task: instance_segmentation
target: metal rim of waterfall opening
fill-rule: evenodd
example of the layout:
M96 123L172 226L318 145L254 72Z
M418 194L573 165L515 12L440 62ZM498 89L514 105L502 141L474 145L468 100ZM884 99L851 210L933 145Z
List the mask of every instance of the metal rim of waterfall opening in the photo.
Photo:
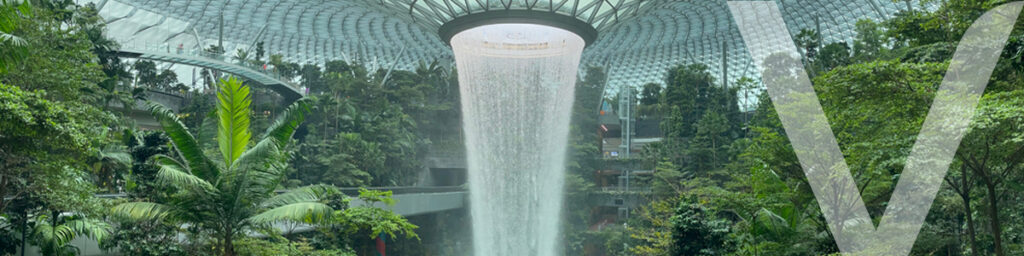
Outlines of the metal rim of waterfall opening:
M563 29L573 33L581 37L584 41L586 46L591 45L597 38L598 32L593 26L588 23L572 17L555 13L543 11L521 10L501 10L499 11L490 11L471 14L459 17L445 23L438 29L438 33L444 43L450 45L453 37L460 32L485 25L502 24L512 24L516 23L525 24L543 25Z

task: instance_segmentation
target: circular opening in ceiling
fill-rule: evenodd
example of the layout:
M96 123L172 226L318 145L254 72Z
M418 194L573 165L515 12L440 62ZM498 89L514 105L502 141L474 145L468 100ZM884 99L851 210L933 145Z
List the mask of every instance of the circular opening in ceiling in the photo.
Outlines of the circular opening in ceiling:
M480 26L462 31L453 36L450 43L453 47L481 55L509 57L514 58L529 58L544 57L564 54L568 51L581 51L585 43L584 39L578 35L570 31L550 26L531 24L511 23L513 24L494 24Z
M468 30L488 25L507 24L513 24L526 25L530 24L551 27L570 32L583 40L586 45L590 45L597 37L597 30L589 24L576 18L555 13L547 12L523 10L506 10L502 11L492 11L472 14L456 18L442 25L438 31L439 35L444 42L451 44L454 36ZM506 37L510 36L514 37L517 35L505 35Z

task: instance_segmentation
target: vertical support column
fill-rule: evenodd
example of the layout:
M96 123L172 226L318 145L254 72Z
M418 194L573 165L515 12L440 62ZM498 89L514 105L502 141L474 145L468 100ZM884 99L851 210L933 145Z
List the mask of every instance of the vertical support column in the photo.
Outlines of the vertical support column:
M721 74L722 84L723 88L729 88L728 71L728 61L727 56L728 58L727 49L727 45L726 41L723 40L721 44L722 59L721 62Z
M634 118L632 114L635 104L634 100L635 96L634 88L631 86L625 85L619 95L619 118L622 129L620 137L622 138L620 145L621 157L627 158L631 157Z
M222 53L226 53L226 51L224 48L223 44L224 26L224 21L223 12L221 12L219 17L218 34L218 46L222 52Z
M817 33L817 37L816 39L819 45L819 47L822 47L823 41L823 33L821 29L820 16L815 16L815 24L816 28L815 29Z

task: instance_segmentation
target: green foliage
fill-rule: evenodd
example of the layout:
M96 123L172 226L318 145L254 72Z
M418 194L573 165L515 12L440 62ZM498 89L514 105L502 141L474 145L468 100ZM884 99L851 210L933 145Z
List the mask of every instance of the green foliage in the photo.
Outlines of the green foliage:
M6 73L9 67L25 58L28 54L29 44L25 39L14 34L22 20L22 16L32 16L32 8L30 2L25 1L7 0L2 0L0 3L0 74Z
M698 73L673 70L662 101L662 114L667 114L663 127L668 137L665 142L650 146L648 164L656 168L652 184L656 195L670 195L636 211L629 224L633 254L664 255L670 252L669 237L691 237L678 244L697 250L711 247L699 245L709 240L736 246L715 254L750 255L822 255L838 253L806 180L768 97L762 94L747 128L749 139L734 139L724 153L730 157L724 160L709 155L716 147L710 143L723 122L713 115L696 114L702 107L695 107L685 88L673 89L671 79L682 80L686 86L700 88L710 80ZM1006 1L942 1L938 10L905 12L890 20L879 22L864 19L856 24L857 35L851 48L840 42L819 46L811 30L796 37L807 56L809 69L815 69L814 84L817 95L872 216L881 216L942 78L960 35L983 11ZM1024 31L1018 28L1013 33L975 118L959 150L950 175L936 200L912 255L1009 255L1020 252L1020 236L1006 230L1019 230L1021 217L1008 208L1017 208L1010 198L1019 198L1021 189L1010 181L1019 181L1020 138L1021 98L1020 44L1016 40ZM702 216L711 221L728 220L729 235L711 238L694 235ZM695 195L703 199L697 206L715 214L701 214L691 206L683 213L669 211L670 202ZM696 175L687 168L701 165L707 175ZM695 224L671 232L672 224ZM682 135L689 139L673 143L670 137ZM728 124L740 124L733 119L724 118ZM698 251L688 250L685 255L697 255ZM686 161L698 153L697 161Z
M106 242L100 244L101 248L107 250L116 250L123 255L140 256L170 255L179 256L187 255L185 246L179 242L178 238L179 232L178 228L164 223L156 222L141 222L121 221L111 220L115 227L111 234Z
M945 22L938 22L932 19L929 13L918 11L904 11L896 14L894 18L885 21L886 33L887 37L894 39L894 41L909 46L918 46L947 41L952 41L955 33L942 25Z
M566 187L565 215L565 221L563 221L565 228L565 250L567 255L583 255L586 243L593 242L593 238L589 236L586 232L592 222L591 217L592 212L588 209L592 203L587 199L594 190L595 185L592 181L588 181L578 174L573 173L567 175L565 187Z
M297 188L270 198L263 202L263 206L270 209L250 218L253 222L260 223L273 223L282 221L286 221L299 223L318 224L330 222L329 218L334 211L334 207L329 205L329 200L340 194L336 187L325 185L313 185L304 187Z
M669 255L719 255L728 251L727 238L729 231L729 223L716 217L714 212L708 210L698 202L691 199L680 203L679 207L675 211L675 215L669 219L672 229L672 245Z
M284 56L280 54L270 54L268 63L272 65L275 72L280 75L285 79L289 80L295 77L298 73L301 68L300 64L289 62L284 61Z
M304 241L295 242L287 241L280 241L280 238L272 240L253 238L243 238L236 243L239 255L258 256L356 256L354 252L347 250L317 250Z
M800 48L804 55L804 58L809 62L817 58L818 53L818 49L822 44L820 35L817 31L809 29L802 29L794 38L795 44Z
M594 174L598 171L601 165L599 159L601 155L599 139L593 129L599 126L597 120L598 108L601 103L601 96L605 88L606 75L601 68L589 67L585 69L586 75L584 79L577 82L576 86L573 112L571 117L566 179L565 184L566 188L565 211L566 217L563 223L565 250L565 255L584 255L586 245L601 242L587 233L592 223L591 209L593 202L589 200L596 187Z
M182 159L159 155L152 157L160 167L155 177L156 184L179 190L170 196L166 202L130 202L121 204L110 210L114 216L138 221L163 221L179 224L188 224L210 233L218 240L217 251L224 255L235 255L233 239L253 225L282 220L288 220L314 224L319 223L331 209L320 200L321 193L314 193L315 189L305 189L275 197L271 195L281 181L287 154L281 149L288 145L291 135L301 123L308 104L307 100L300 100L287 110L268 128L265 136L250 147L248 123L249 89L236 79L222 80L218 104L219 131L217 138L223 165L206 155L195 138L174 114L160 105L151 104L152 111L173 143L175 151ZM301 197L293 195L303 192L313 196Z
M390 191L378 191L361 188L357 198L362 204L341 210L334 211L330 225L321 226L314 238L317 248L334 249L342 249L360 247L354 242L377 238L382 233L392 238L403 236L407 239L413 239L420 240L419 235L414 232L418 227L402 216L384 208L393 206L395 202Z
M377 191L360 188L358 198L366 205L362 207L352 207L336 213L335 220L341 223L342 226L347 226L349 230L361 231L369 231L369 237L376 237L382 233L386 233L391 237L397 237L397 234L404 234L406 238L420 238L414 231L418 227L410 223L403 217L388 210L383 209L375 204L382 203L389 207L394 205L397 202L391 198L393 192L389 191Z
M78 250L69 242L80 236L85 236L102 243L109 234L109 227L107 223L95 219L81 218L77 216L52 218L45 215L41 215L36 218L33 230L33 244L39 246L41 253L45 255L78 255Z
M885 35L882 25L872 20L859 20L855 25L856 36L853 45L853 57L856 62L861 62L874 60L887 53L886 45L889 40Z
M633 255L668 255L673 245L671 221L670 223L669 217L674 215L674 205L678 202L675 198L663 200L653 201L645 207L635 210L633 216L628 223L627 229L632 242L628 251Z
M648 83L643 85L640 94L640 105L654 105L659 103L659 98L662 93L662 85L655 83Z
M820 51L813 64L822 71L826 72L837 67L848 65L851 63L851 48L844 42L840 42L836 43L831 43L824 46Z
M145 60L141 60L132 64L132 69L134 69L136 73L135 77L136 79L135 84L141 86L148 86L155 87L157 80L158 73L156 63L152 61Z
M156 175L160 169L158 165L151 161L147 160L154 156L170 154L169 141L167 137L161 132L133 132L127 129L124 134L129 155L133 159L130 173L126 180L126 189L130 197L135 198L147 198L153 200L159 201L167 195L156 187Z
M1004 202L1009 194L1019 194L1022 187L1012 184L1022 178L1019 174L1022 169L1021 163L1024 158L1024 99L1024 91L1017 90L1008 92L989 93L982 98L982 102L957 153L957 159L961 161L965 170L970 172L961 175L973 175L980 190L984 191L984 198L978 199L985 202L986 214L992 241L992 253L996 255L1006 255L1009 243L1020 243L1013 240L1012 235L1004 234L1004 230L1013 230L1019 223L1010 224L1006 219L1014 219L1016 215L1004 213L1009 202ZM970 200L969 194L965 199Z
M395 186L412 184L415 173L423 169L419 161L433 140L456 144L461 142L461 131L450 127L459 127L457 83L436 63L420 65L414 72L393 70L387 81L382 81L384 73L378 72L372 76L361 65L339 61L329 61L322 72L317 66L307 65L301 73L303 84L316 93L310 115L301 135L297 156L292 162L296 170L288 176L305 184L324 183L342 186ZM437 151L446 150L438 147Z
M100 65L96 62L98 58L93 51L94 44L88 33L101 23L95 19L91 19L93 11L85 8L78 8L69 2L49 3L33 6L31 18L20 18L13 33L22 38L28 45L26 52L15 65L10 65L7 74L0 74L0 82L15 85L27 90L47 90L49 99L54 99L92 103L103 99L103 90L97 85L106 78ZM3 55L9 55L5 46Z
M17 87L0 84L0 150L0 193L0 197L12 199L0 201L0 213L24 215L32 213L38 209L91 211L94 200L92 194L94 189L86 171L91 167L85 164L96 154L92 145L98 142L106 124L111 123L111 115L88 105L72 102L58 102L46 100L44 92L27 92Z
M677 186L682 178L712 175L713 171L720 169L735 156L731 147L733 141L740 137L742 117L740 113L736 88L722 88L714 83L706 66L696 64L680 66L671 70L667 79L667 85L661 98L660 106L663 118L660 126L665 135L664 141L647 145L645 156L649 165L659 167L661 174L656 172L655 183L662 183L669 188Z
M96 178L97 186L112 192L116 191L120 181L124 179L128 175L128 170L132 164L132 158L121 145L108 145L103 148L98 150L93 157L88 161L92 164L90 170Z
M111 92L100 87L97 82L107 79L96 61L104 60L95 54L95 50L105 46L95 32L102 31L102 22L96 18L94 9L78 6L69 1L56 2L42 1L0 1L0 199L0 254L12 253L27 242L40 245L49 254L66 254L75 250L66 243L76 235L99 239L105 236L105 224L98 221L101 211L101 200L94 198L94 180L111 190L126 168L126 158L109 133L117 130L116 116L104 111Z
M729 116L729 118L738 117L738 106L736 106L736 94L734 90L717 86L706 66L699 64L683 65L671 69L666 80L666 86L662 99L663 113L667 114L666 120L661 127L667 138L688 138L694 136L697 130L696 123L708 111L719 111Z
M221 155L224 161L224 166L232 166L235 160L239 158L248 148L250 142L251 134L249 131L250 121L249 111L251 102L249 91L249 87L243 85L241 81L236 78L232 77L226 81L222 81L219 92L217 94L219 102L217 109L218 127L217 139Z
M879 61L840 67L814 78L815 89L828 119L869 210L873 216L880 216L895 184L894 180L902 170L904 161L917 135L934 93L945 70L945 65L937 63L916 64L893 61ZM740 251L748 254L797 255L835 252L834 243L825 231L824 223L800 166L785 136L773 107L764 98L751 124L752 138L742 158L752 170L740 180L750 189L749 195L736 194L759 201L753 207L733 208L744 221L738 223L736 230L744 232L734 237L740 240Z

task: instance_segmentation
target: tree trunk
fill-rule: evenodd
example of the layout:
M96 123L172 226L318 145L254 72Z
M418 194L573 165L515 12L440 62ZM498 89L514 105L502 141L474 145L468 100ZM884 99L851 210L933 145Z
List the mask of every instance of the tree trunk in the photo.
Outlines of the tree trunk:
M26 238L28 214L27 211L22 215L23 217L21 221L21 253L20 251L21 256L25 256L25 252L27 248L26 246L27 242Z
M990 224L991 230L993 234L994 242L994 247L995 255L1000 256L1005 256L1002 246L1001 233L1001 227L999 215L997 202L998 200L996 192L995 184L987 182L986 186L988 191L989 210Z
M0 198L7 198L7 193L6 188L8 187L7 183L9 179L7 179L3 178L3 175L0 175ZM6 204L7 200L0 200L0 212L5 212ZM6 166L0 166L0 168L5 168L6 170Z
M973 213L971 205L970 190L968 179L968 172L966 166L961 166L961 188L960 195L964 203L964 207L967 224L968 231L969 243L971 249L972 255L977 256L979 255L979 253L976 240L975 225L972 214Z
M226 256L235 256L236 254L233 244L233 236L231 231L229 230L230 231L226 233L224 237L223 244L223 255Z
M972 214L972 208L970 204L970 200L969 195L961 195L963 199L965 205L964 207L967 224L969 243L972 253L975 256L979 255L976 239L975 229L975 225Z

